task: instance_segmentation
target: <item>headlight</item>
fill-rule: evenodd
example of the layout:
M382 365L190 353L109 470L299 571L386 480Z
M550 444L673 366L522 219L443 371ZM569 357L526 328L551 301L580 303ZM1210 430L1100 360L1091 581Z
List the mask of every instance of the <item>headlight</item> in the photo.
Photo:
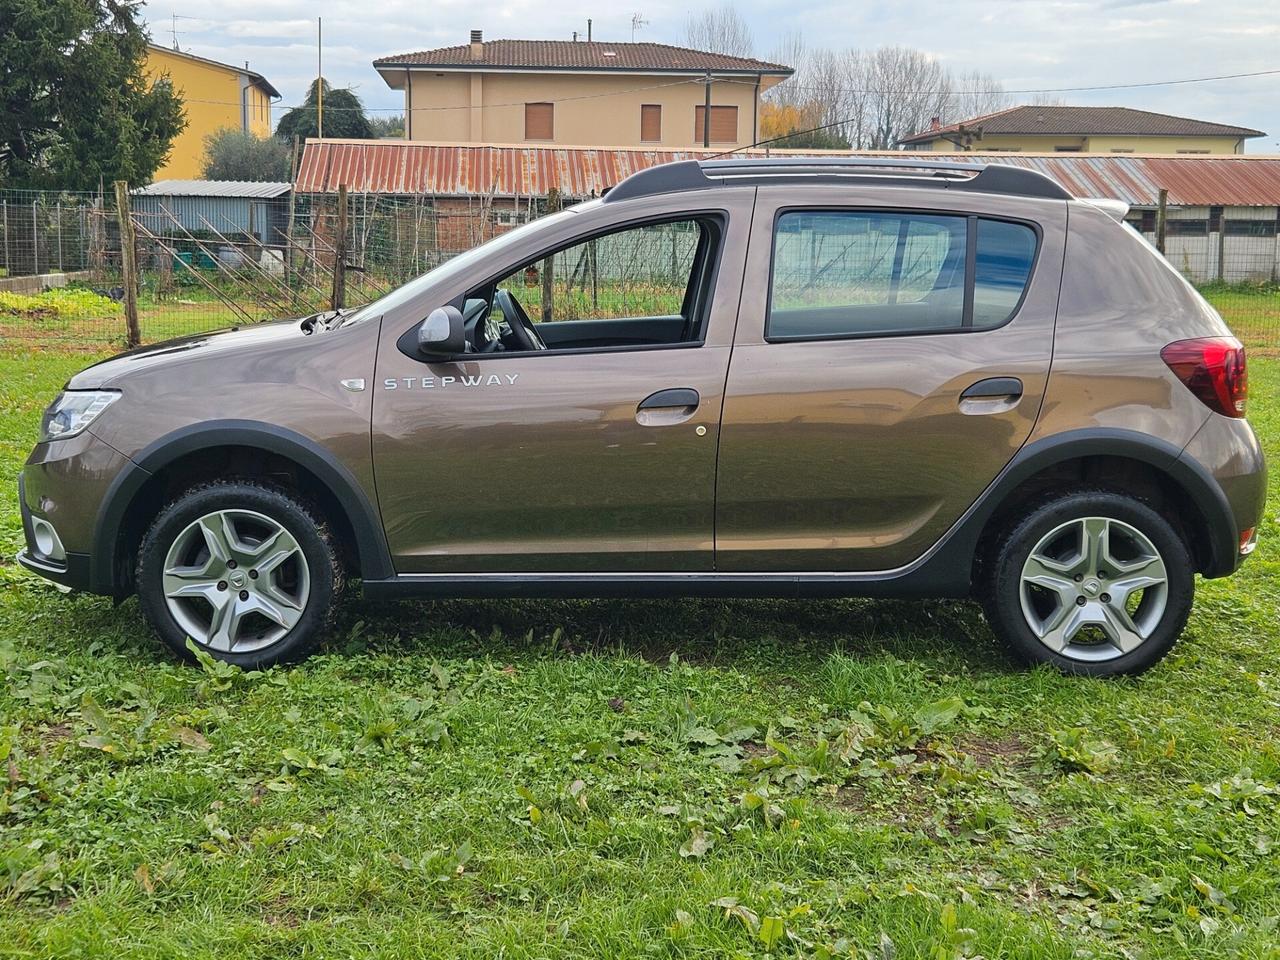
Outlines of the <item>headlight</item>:
M112 403L121 397L120 391L99 390L95 391L70 391L61 393L46 410L42 418L39 438L40 442L69 438L82 432Z

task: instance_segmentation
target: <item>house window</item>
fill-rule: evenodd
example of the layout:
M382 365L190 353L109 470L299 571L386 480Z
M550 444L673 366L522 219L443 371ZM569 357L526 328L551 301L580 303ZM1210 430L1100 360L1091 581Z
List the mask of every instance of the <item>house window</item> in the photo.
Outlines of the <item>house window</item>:
M711 143L736 143L738 139L738 108L734 106L711 106L709 138ZM701 145L704 141L704 125L705 107L699 104L695 109L694 143Z
M642 142L657 142L661 140L661 123L662 107L658 104L642 104L641 109L641 134L640 138Z
M1133 148L1114 148L1109 149L1111 153L1116 154L1131 154L1135 152Z
M553 104L549 102L525 103L525 140L554 140Z
M1171 219L1166 221L1166 235L1171 236L1206 236L1209 232L1207 219Z
M1082 152L1083 148L1080 146L1055 146L1054 148L1055 152Z
M1222 220L1222 233L1229 237L1276 237L1276 220Z
M1222 221L1224 235L1230 236L1265 237L1275 237L1277 233L1277 220L1249 219L1226 219Z
M1204 155L1212 153L1207 149L1180 149L1175 151L1178 154L1189 154Z

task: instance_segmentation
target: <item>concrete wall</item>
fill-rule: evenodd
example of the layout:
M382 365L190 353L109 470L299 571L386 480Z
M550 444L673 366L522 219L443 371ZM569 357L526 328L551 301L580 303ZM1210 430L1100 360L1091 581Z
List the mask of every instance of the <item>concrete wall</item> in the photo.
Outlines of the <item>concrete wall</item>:
M94 275L91 271L77 271L73 272L45 274L0 278L0 292L26 294L36 294L45 290L64 287L71 281L90 281Z
M472 143L516 144L525 142L524 103L554 101L554 136L550 143L575 146L692 147L702 142L695 139L695 108L704 103L704 84L700 76L518 73L512 72L435 72L414 70L406 93L407 139ZM712 146L737 147L755 142L758 120L754 109L758 100L752 77L712 83L712 104L738 107L737 139L732 142ZM662 108L661 140L649 142L641 141L641 105L660 104Z
M1200 283L1220 280L1228 283L1280 281L1280 239L1273 228L1270 236L1250 236L1229 234L1224 230L1209 231L1206 226L1205 232L1191 235L1166 233L1165 255L1169 262L1194 282ZM1222 209L1222 222L1243 220L1277 222L1277 208L1272 206L1258 207L1228 207ZM1177 221L1210 221L1210 207L1171 207L1166 214L1170 223ZM1151 243L1155 242L1155 232L1149 231L1143 233Z

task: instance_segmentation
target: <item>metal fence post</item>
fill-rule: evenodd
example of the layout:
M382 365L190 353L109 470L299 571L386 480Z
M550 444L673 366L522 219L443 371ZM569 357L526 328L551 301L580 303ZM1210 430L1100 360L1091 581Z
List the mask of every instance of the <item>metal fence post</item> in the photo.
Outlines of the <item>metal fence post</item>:
M56 204L56 224L58 271L61 272L64 270L63 257L63 247L62 210L60 200Z
M130 209L128 182L121 180L114 182L118 214L124 294L124 303L126 323L126 345L130 348L138 346L141 339L138 319L137 304L138 281L136 257L136 237Z
M1167 206L1168 192L1166 188L1160 188L1158 194L1155 230L1156 237L1155 244L1157 249L1162 255L1165 253L1167 224Z
M331 309L340 310L345 306L345 264L347 244L347 186L339 183L337 195L337 231L334 244Z
M32 239L33 275L40 275L39 260L39 243L37 213L37 202L33 200L31 205L32 223Z

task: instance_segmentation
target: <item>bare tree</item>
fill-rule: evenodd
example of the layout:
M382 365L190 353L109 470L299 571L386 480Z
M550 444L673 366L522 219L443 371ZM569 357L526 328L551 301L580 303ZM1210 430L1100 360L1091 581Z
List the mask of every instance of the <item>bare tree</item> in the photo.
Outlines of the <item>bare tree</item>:
M991 75L976 71L954 73L928 53L895 45L869 51L806 48L799 35L784 36L772 57L795 68L795 74L765 94L776 105L796 108L796 112L839 135L857 149L895 150L901 138L929 129L935 118L943 125L995 112L1013 105L1012 99Z
M691 14L686 22L685 41L687 46L703 51L735 56L749 57L754 55L754 41L748 26L733 6L727 4L718 8L707 9L696 15Z

